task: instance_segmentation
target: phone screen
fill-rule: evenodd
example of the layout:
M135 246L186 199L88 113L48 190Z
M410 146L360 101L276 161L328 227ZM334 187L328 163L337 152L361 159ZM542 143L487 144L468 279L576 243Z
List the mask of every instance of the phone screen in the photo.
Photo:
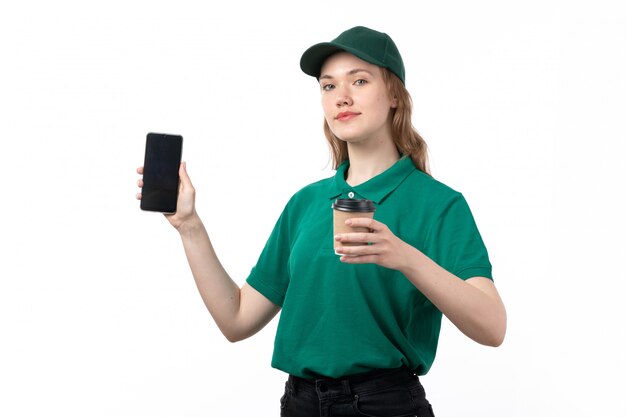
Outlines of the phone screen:
M148 133L146 140L142 194L140 206L142 210L169 213L175 213L179 186L179 170L182 154L182 136L157 133Z

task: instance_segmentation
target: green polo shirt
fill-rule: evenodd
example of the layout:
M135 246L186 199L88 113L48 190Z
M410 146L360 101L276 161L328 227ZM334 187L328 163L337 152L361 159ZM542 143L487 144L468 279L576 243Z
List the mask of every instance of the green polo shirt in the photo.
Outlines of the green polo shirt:
M362 184L352 188L344 179L348 164L344 163L338 168L335 176L312 184L298 191L287 204L247 281L253 287L274 303L282 307L275 342L272 366L293 375L310 378L319 376L338 377L383 368L395 368L405 365L423 375L429 370L435 357L442 316L441 312L400 272L373 264L351 265L341 263L333 248L332 202L337 198L364 198L373 200L376 205L375 219L387 225L395 235L421 251L441 266L461 279L479 276L491 278L491 266L487 252L467 203L461 194L416 169L410 158L402 158L386 171Z

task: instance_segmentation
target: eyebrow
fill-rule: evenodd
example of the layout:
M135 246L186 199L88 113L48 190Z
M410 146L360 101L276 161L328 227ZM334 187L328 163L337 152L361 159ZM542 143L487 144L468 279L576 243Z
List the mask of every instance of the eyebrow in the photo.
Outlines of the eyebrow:
M365 69L360 68L356 68L347 72L346 75L353 75L360 72L364 72L372 76L374 75L369 71ZM319 79L330 79L334 78L330 75L326 74L319 76Z

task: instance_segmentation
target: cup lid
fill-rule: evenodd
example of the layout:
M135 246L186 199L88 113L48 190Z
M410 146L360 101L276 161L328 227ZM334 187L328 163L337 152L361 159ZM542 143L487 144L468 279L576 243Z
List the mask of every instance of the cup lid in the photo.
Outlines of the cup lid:
M365 199L336 199L332 206L333 209L341 211L354 212L374 212L376 209L374 205L373 201Z

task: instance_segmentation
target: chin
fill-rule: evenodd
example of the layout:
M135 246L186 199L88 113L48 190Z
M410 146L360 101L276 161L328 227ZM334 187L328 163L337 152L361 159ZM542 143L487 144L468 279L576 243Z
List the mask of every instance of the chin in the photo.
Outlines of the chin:
M364 139L360 136L353 135L347 134L340 134L334 133L335 136L340 140L347 143L357 143L363 140Z

